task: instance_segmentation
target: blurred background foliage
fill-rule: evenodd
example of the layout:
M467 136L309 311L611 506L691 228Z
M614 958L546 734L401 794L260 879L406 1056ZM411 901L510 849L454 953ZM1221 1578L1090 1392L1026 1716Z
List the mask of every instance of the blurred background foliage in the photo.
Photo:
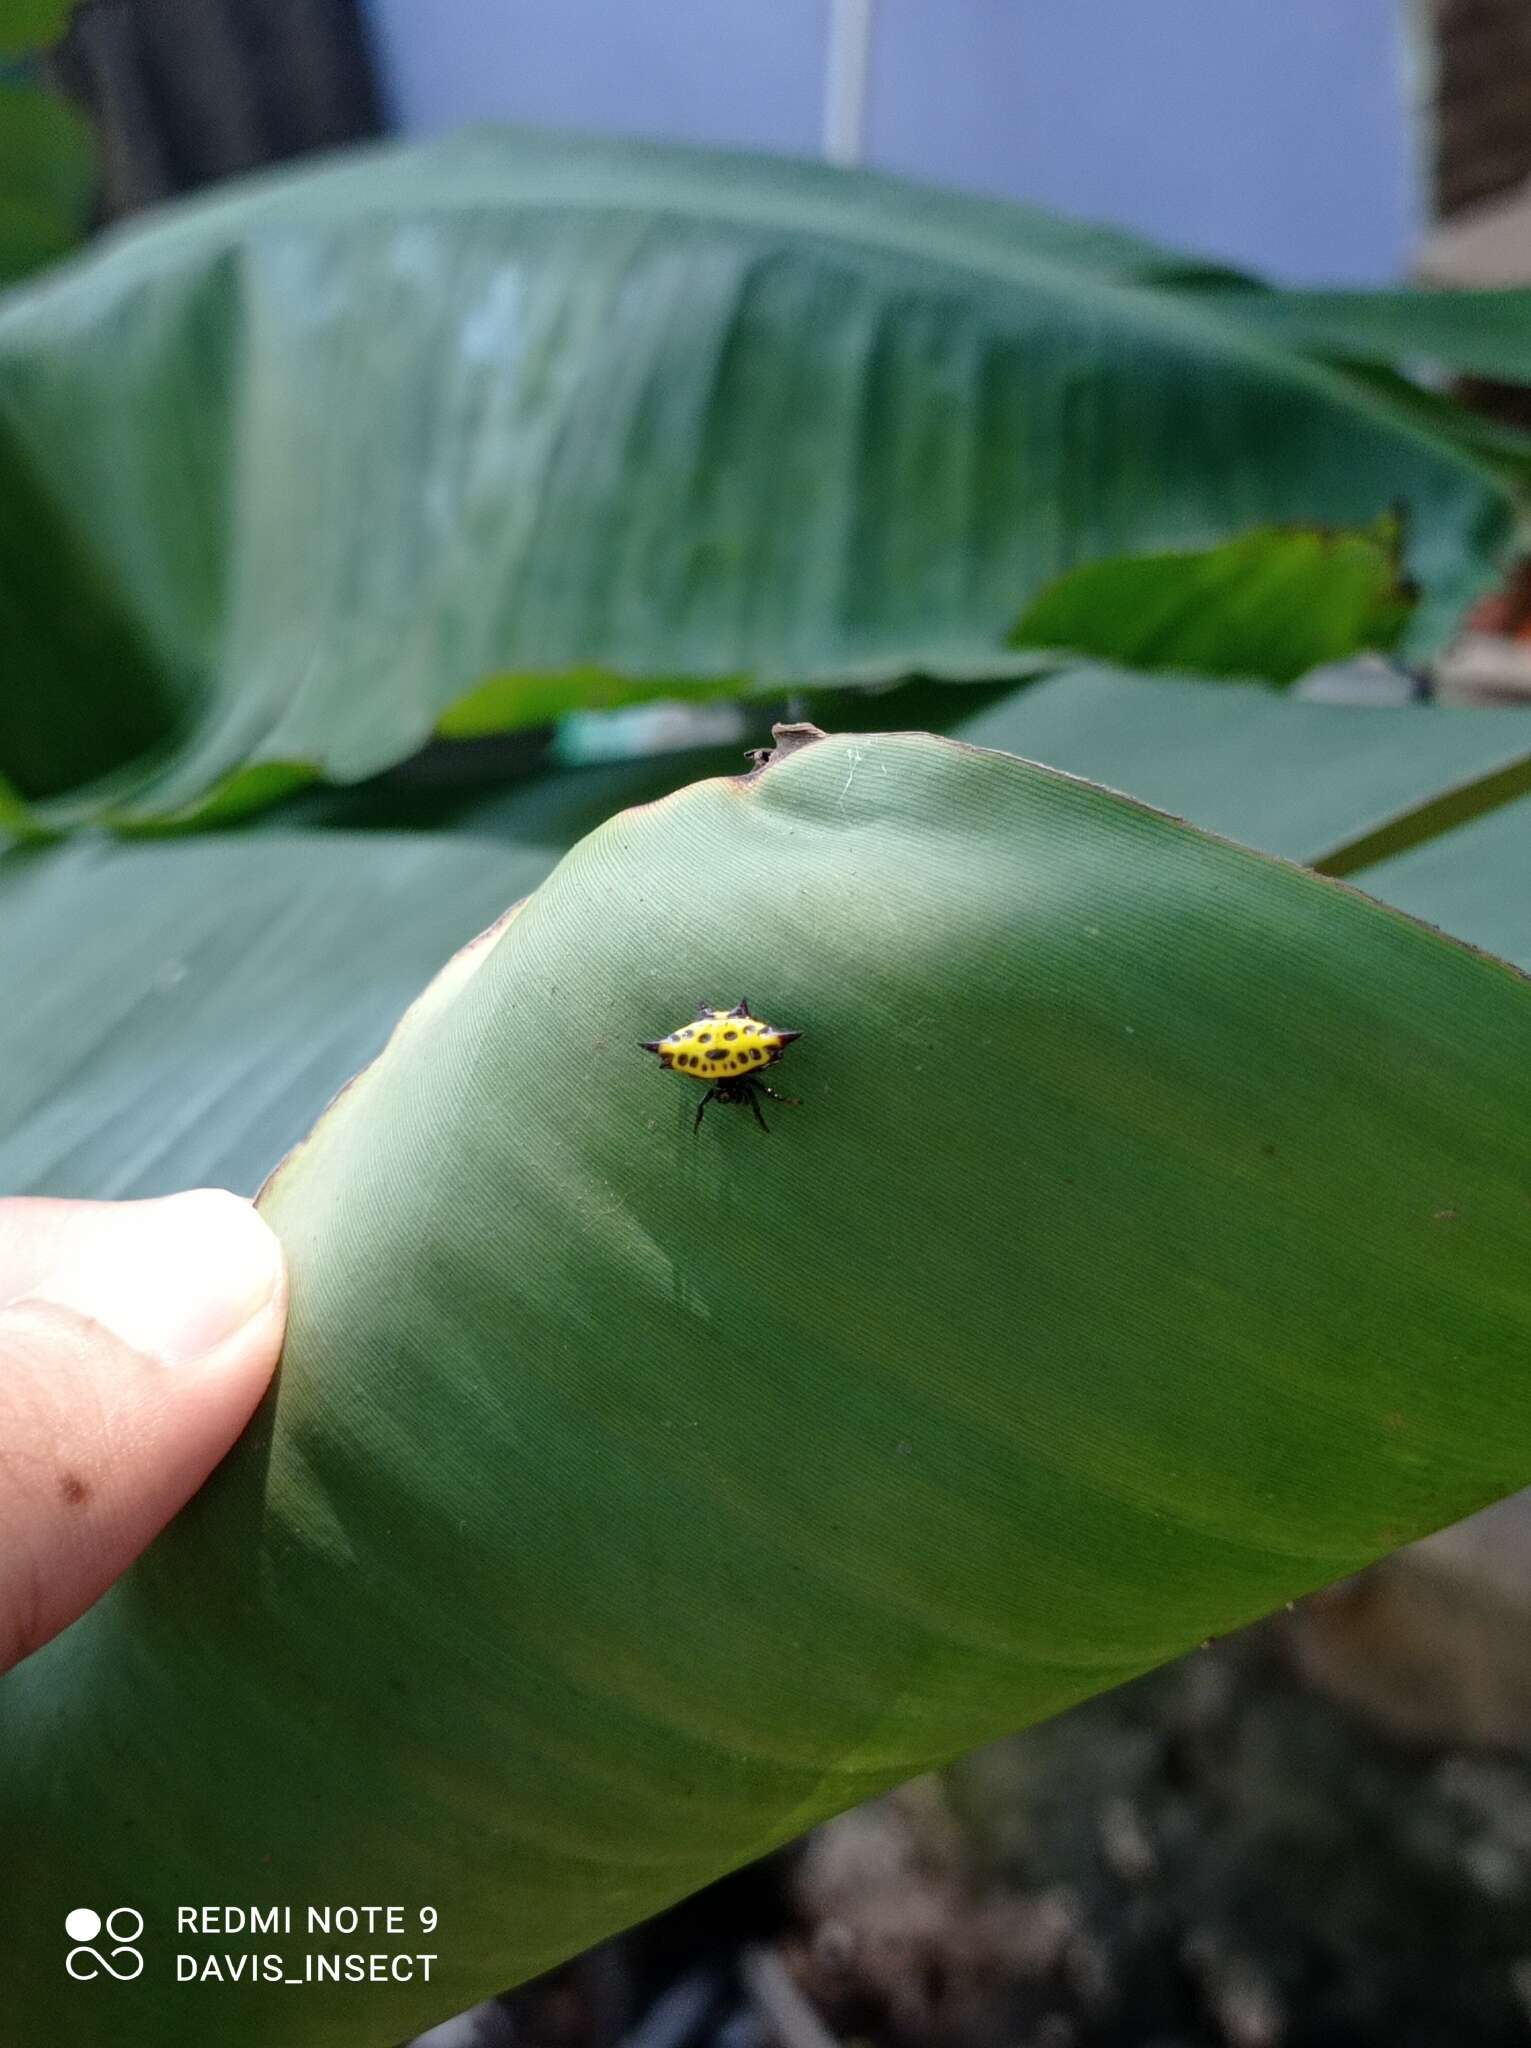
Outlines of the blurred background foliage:
M64 254L82 238L90 218L96 175L92 128L84 114L41 78L41 52L59 38L67 23L71 0L11 0L0 14L0 285L10 283Z
M1531 754L1522 711L1531 298L1504 270L1458 289L1282 290L1119 231L858 171L620 141L486 132L370 148L159 205L206 182L378 133L385 106L347 6L86 5L7 2L0 22L0 722L0 943L19 999L0 1018L0 1149L7 1189L120 1197L213 1180L252 1192L446 958L616 810L741 766L780 716L846 729L932 729L1041 760L1335 876L1531 970ZM818 2042L1232 2042L1522 2040L1531 2010L1531 1724L1525 1713L1525 1523L1515 1502L1314 1603L861 1815L468 2023L459 2041ZM1442 7L1438 189L1455 205L1508 203L1531 161L1471 118L1464 39L1516 33ZM1461 244L1435 241L1422 269L1454 277ZM142 213L62 263L95 222Z

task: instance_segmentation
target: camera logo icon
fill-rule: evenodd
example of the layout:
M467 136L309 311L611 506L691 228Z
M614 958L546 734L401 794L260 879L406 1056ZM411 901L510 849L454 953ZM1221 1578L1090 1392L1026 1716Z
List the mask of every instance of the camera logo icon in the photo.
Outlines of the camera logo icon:
M141 1937L144 1926L143 1915L131 1907L112 1908L103 1917L91 1907L76 1907L65 1916L65 1932L75 1945L68 1952L65 1963L67 1973L78 1981L91 1981L104 1975L126 1983L138 1977L144 1968L144 1956L134 1945ZM106 1953L92 1945L104 1932L109 1946Z

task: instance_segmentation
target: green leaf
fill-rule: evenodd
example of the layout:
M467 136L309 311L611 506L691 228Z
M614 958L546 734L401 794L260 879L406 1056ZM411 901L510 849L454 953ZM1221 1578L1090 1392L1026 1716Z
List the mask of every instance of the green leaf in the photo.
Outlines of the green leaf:
M595 668L554 675L497 676L486 680L442 714L436 729L443 739L464 739L481 737L552 721L573 710L608 711L667 696L705 701L738 697L750 687L746 677L724 677L703 685L678 677L666 683L662 678L630 679Z
M293 1320L277 1393L252 1433L143 1563L79 1624L0 1686L0 1862L8 2010L19 2033L59 2044L203 2042L213 1997L227 2048L395 2039L622 1926L856 1800L1233 1627L1531 1479L1531 1297L1524 1162L1531 1149L1531 985L1357 894L1017 759L911 735L858 735L810 744L748 784L709 782L613 820L570 854L500 937L436 987L278 1175L264 1201L293 1261ZM440 1928L387 1944L437 1953L431 1984L178 1987L169 1956L230 1945L173 1933L177 1904L365 1901L435 1907ZM743 992L775 1023L798 1028L767 1135L725 1105L692 1136L693 1089L634 1043ZM59 1923L81 1899L131 1899L147 1918L142 1979L59 1990ZM298 1932L275 1943L290 1961L336 1942Z
M8 1191L124 1197L211 1183L253 1192L286 1148L379 1047L405 1004L444 960L540 880L557 858L554 848L403 835L271 831L254 837L127 845L83 842L0 857L0 931L13 1002L7 1006L0 1063L0 1183Z
M1470 411L1446 389L1434 389L1412 382L1385 364L1347 359L1342 365L1345 377L1359 390L1368 390L1390 407L1413 417L1425 432L1447 438L1485 478L1507 490L1523 505L1531 494L1531 434L1480 411Z
M1513 383L1531 382L1531 289L1508 289L1359 292L1328 291L1282 292L1220 290L1215 300L1221 309L1287 345L1337 356L1397 362L1426 358L1457 372Z
M1496 788L1499 802L1518 791L1531 767L1531 723L1523 712L1415 705L1392 707L1335 705L1281 697L1252 683L1213 691L1191 678L1141 678L1110 669L1085 669L1047 680L956 723L955 734L974 744L998 747L1113 787L1214 832L1309 865L1329 868L1346 856L1349 873L1367 845L1383 852L1395 835L1402 843L1473 814Z
M1368 868L1363 881L1364 888L1416 917L1426 920L1531 972L1531 802L1522 801L1429 843Z
M49 91L29 85L0 81L0 284L7 284L67 252L82 239L89 220L94 177L94 153L90 126L76 110Z
M167 213L0 309L0 491L32 509L0 546L7 668L21 680L0 705L0 769L51 818L186 816L253 765L353 781L411 754L436 730L488 730L623 695L932 675L970 679L1030 672L1005 636L1033 597L1085 562L1214 546L1261 524L1367 525L1396 505L1404 509L1408 572L1423 593L1410 646L1433 645L1487 580L1510 531L1510 494L1495 469L1426 411L1263 339L1142 245L1002 205L818 166L642 145L485 133L263 178ZM143 731L103 746L100 699L119 672ZM86 788L55 817L45 804Z
M74 0L0 0L0 58L16 57L50 46L62 38L73 10Z
M1323 663L1342 660L1364 649L1391 649L1407 621L1413 598L1399 583L1397 522L1385 518L1364 532L1264 528L1213 549L1101 561L1071 571L1042 592L1012 630L1012 644L1113 661L1140 670L1176 669L1221 677L1263 676L1287 684Z

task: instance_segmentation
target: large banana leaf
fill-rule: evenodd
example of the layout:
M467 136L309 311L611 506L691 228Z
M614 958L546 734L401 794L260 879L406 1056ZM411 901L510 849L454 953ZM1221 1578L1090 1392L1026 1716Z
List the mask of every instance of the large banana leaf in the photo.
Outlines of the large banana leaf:
M811 743L746 784L710 781L614 819L570 854L495 943L458 963L277 1175L264 1201L293 1261L293 1326L275 1401L189 1512L92 1614L0 1687L0 1876L8 2015L19 2036L59 2045L376 2043L545 1965L877 1789L1170 1656L1531 1479L1531 1281L1523 1162L1531 1145L1531 988L1513 972L1345 889L1043 768L948 741L880 734ZM739 998L805 1035L778 1072L803 1104L773 1109L770 1135L724 1106L693 1136L691 1086L636 1049L695 1006ZM430 1984L177 1986L172 1959L258 1947L301 1974L310 1948L434 1952ZM407 1928L386 1940L178 1935L178 1904L397 1902ZM129 1986L62 1979L64 1911L121 1900L145 1913L145 1974Z
M1509 499L1491 464L1387 391L1268 342L1131 240L869 174L635 144L484 134L374 153L232 189L117 237L0 310L0 612L8 683L0 698L0 772L32 799L94 784L81 805L141 816L236 800L309 774L356 779L412 752L439 725L483 731L649 690L902 674L1001 675L1029 663L1005 636L1035 594L1081 562L1212 545L1270 522L1365 526L1396 504L1404 514L1405 566L1422 590L1413 644L1431 645L1485 580L1509 529Z

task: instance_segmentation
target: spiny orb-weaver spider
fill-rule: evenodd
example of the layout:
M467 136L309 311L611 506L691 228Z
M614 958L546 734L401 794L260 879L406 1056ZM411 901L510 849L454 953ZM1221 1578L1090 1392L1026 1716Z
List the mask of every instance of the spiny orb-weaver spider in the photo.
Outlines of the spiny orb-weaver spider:
M762 1130L768 1130L758 1099L761 1093L783 1103L800 1106L800 1099L783 1096L755 1077L757 1071L779 1060L786 1046L803 1034L795 1030L778 1030L751 1015L746 999L731 1010L702 1005L693 1021L670 1032L661 1040L640 1042L642 1049L656 1053L665 1067L709 1084L698 1106L693 1129L699 1131L706 1105L712 1101L749 1105Z

